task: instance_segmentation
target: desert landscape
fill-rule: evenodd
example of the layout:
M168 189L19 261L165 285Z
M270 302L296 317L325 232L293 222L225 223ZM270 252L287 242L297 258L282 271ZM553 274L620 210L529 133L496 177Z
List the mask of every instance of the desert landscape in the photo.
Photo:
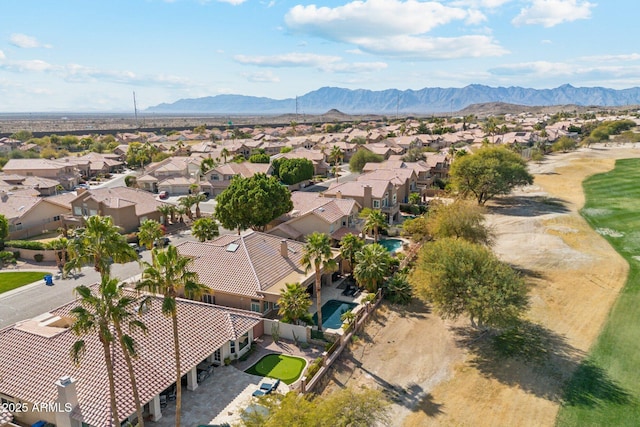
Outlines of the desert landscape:
M416 303L406 308L385 306L334 370L325 392L348 385L381 387L393 403L391 413L392 425L419 426L429 425L456 426L534 425L539 426L554 426L562 395L562 387L594 343L620 290L626 281L628 265L603 237L592 229L579 213L585 201L582 184L586 177L613 169L616 159L640 157L640 149L632 144L612 146L608 144L579 149L574 152L549 155L543 162L530 164L530 170L535 177L534 184L489 203L488 221L497 236L493 248L500 258L522 271L530 284L531 306L526 319L536 326L544 344L543 354L531 355L532 359L540 358L543 363L497 358L486 339L476 337L470 330L466 319L453 322L443 321L427 307Z

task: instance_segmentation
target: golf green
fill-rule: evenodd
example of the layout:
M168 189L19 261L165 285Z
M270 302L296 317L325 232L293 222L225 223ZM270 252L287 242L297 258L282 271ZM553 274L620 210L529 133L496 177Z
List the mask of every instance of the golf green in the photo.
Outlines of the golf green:
M305 360L301 358L279 354L269 354L260 359L260 360L244 372L254 375L279 379L289 385L296 381L300 376L306 364Z

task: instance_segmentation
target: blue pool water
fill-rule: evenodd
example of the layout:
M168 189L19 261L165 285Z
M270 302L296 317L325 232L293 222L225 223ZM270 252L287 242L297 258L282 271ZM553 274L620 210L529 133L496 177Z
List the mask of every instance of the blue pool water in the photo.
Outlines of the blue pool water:
M384 239L377 242L381 245L386 248L389 252L393 253L401 249L403 244L403 241L399 239Z
M329 300L323 305L321 309L323 321L323 329L329 328L334 329L339 329L342 324L341 317L343 313L356 307L358 304L334 300ZM317 312L313 317L314 322L317 323Z

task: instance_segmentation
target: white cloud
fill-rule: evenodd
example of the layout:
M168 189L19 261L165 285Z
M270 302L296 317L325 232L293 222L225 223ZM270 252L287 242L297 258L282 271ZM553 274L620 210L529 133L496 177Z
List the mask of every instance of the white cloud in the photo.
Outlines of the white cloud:
M543 44L553 44L553 42L552 41L548 39L545 39L540 42Z
M0 68L8 71L17 72L47 72L56 70L61 68L40 60L16 60L12 61L4 61L0 63Z
M20 48L37 48L42 47L46 48L50 48L53 46L46 44L42 44L34 37L19 33L13 33L10 37L10 42L11 44Z
M551 27L566 22L570 22L581 19L587 19L591 17L591 10L596 4L583 0L532 0L531 6L521 9L520 14L513 19L512 23L517 26L524 25L542 25L545 27Z
M452 6L461 7L468 7L477 9L479 8L494 9L500 7L505 4L510 2L514 0L457 0L459 1L454 1L450 3Z
M617 62L621 61L623 62L632 61L636 61L640 60L640 54L636 53L629 54L611 55L607 55L587 56L578 58L579 60L584 61L607 62Z
M0 52L0 60L2 60L6 58L6 57L3 51L1 49Z
M349 63L341 62L339 63L334 63L326 64L325 66L319 67L322 71L337 73L355 74L364 73L382 70L387 68L387 64L383 62L359 62Z
M298 5L289 10L285 17L285 21L290 31L317 36L328 40L356 45L358 49L365 52L418 59L452 58L490 56L498 56L508 52L490 37L475 35L456 37L429 37L425 34L440 26L456 21L461 21L469 25L476 25L486 20L486 16L477 9L468 10L449 6L433 1L421 2L414 0L367 0L351 2L334 8Z
M357 48L355 49L350 49L346 50L346 54L347 53L355 55L363 55L364 53L363 51Z
M276 83L281 82L279 78L269 71L264 72L260 71L261 72L247 73L243 74L247 79L252 82L265 83Z
M558 62L537 61L531 62L504 65L488 70L493 76L531 77L538 79L543 79L563 77L567 80L577 80L584 81L588 79L602 82L611 79L629 79L640 80L640 66L618 65L583 64L579 61L565 62Z
M231 5L236 6L241 4L245 2L247 0L218 0L219 2L231 4Z
M236 55L233 59L240 63L262 66L279 67L319 67L329 63L341 61L341 57L304 53L289 53L285 54L268 56L256 56Z

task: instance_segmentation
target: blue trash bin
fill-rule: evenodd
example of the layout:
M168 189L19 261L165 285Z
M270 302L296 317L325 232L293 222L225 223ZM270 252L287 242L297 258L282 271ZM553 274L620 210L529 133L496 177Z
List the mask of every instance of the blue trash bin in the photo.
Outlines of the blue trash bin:
M44 278L45 284L48 286L52 286L53 284L53 276L51 275L45 275Z

